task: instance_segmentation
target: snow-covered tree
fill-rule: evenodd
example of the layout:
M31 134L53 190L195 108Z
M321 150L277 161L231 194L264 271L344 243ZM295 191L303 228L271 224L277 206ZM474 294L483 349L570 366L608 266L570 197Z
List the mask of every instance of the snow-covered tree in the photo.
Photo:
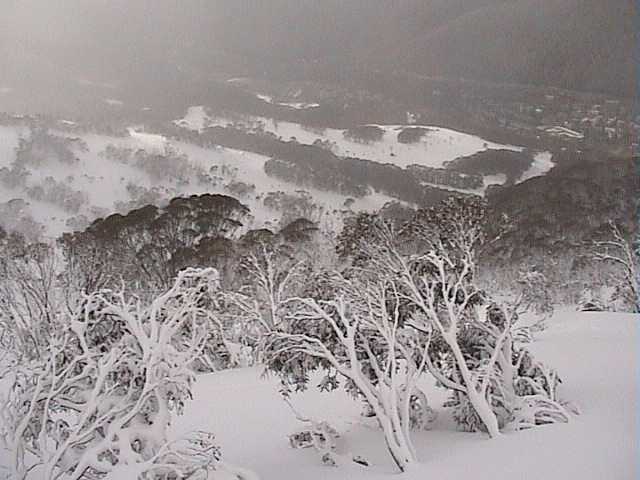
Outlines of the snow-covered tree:
M500 436L500 429L514 419L515 413L523 403L516 389L518 379L516 364L517 351L513 339L514 327L523 306L523 296L510 303L497 304L476 286L475 279L477 251L486 239L482 205L455 201L424 212L420 221L410 225L413 242L418 246L417 253L402 254L399 243L390 230L382 228L378 233L376 241L364 246L369 249L370 267L379 276L391 277L405 306L405 325L424 334L432 346L428 345L425 359L427 368L443 386L452 390L470 406L482 429L492 437Z
M211 435L205 432L198 432L179 442L170 442L167 433L173 415L181 413L191 394L194 361L202 355L207 343L210 313L202 306L203 300L218 283L217 271L189 269L180 273L172 287L149 304L120 292L105 290L87 295L74 315L58 315L45 353L34 361L24 361L18 349L8 377L11 387L2 401L0 438L11 454L10 479L71 479L118 478L124 472L134 472L133 478L198 478L199 472L215 470L220 457Z
M308 270L307 264L287 254L277 245L260 242L241 261L239 269L245 284L237 290L224 292L220 295L216 313L221 330L227 343L251 349L254 360L260 360L263 339L271 332L278 330L288 308L288 300L296 295L304 281L304 275Z
M54 319L61 305L57 280L59 260L54 249L45 243L29 243L19 234L10 234L0 240L0 338L4 347L12 349L18 348L30 358L38 358L43 354L54 326Z
M393 283L384 279L363 281L353 280L336 273L325 276L326 289L322 295L291 299L286 324L269 335L266 353L268 367L279 374L287 386L304 389L309 380L309 373L321 368L327 373L319 388L336 389L342 379L353 394L362 397L370 407L382 429L389 453L401 471L409 470L418 460L409 432L415 423L414 411L418 390L417 383L425 369L427 344L416 341L417 332L406 332L402 325L400 295Z
M537 314L546 319L553 314L554 308L548 281L545 275L534 266L529 269L519 273L518 283L520 287L521 301L524 308Z
M618 294L629 306L632 312L636 313L640 312L640 246L634 245L632 241L628 240L618 226L612 223L610 226L610 238L606 240L599 240L594 242L594 248L593 257L599 261L611 264L618 268L619 274L619 283Z

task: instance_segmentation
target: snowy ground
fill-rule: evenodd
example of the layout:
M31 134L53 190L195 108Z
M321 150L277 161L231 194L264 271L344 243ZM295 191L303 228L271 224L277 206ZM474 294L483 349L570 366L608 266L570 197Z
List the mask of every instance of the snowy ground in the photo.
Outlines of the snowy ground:
M446 412L440 406L443 399L441 392L431 389L430 401L440 414L434 429L414 436L422 463L418 470L400 477L409 480L460 480L468 478L479 480L539 480L543 479L630 480L638 478L639 441L638 394L640 340L639 331L640 320L637 316L618 314L578 313L565 310L552 319L551 325L531 347L540 359L557 368L563 380L561 391L563 396L579 405L583 413L570 423L505 434L501 439L489 440L482 435L457 432ZM201 376L196 386L194 400L174 427L175 436L193 429L209 429L216 433L227 461L250 468L267 480L329 480L394 478L395 470L385 451L382 434L372 426L363 425L359 418L359 406L340 392L329 394L312 391L294 397L294 405L304 415L331 422L343 434L341 450L365 457L373 466L365 468L352 463L337 467L324 467L314 451L289 449L286 436L301 426L286 404L279 399L277 382L273 379L264 380L257 369L242 369Z

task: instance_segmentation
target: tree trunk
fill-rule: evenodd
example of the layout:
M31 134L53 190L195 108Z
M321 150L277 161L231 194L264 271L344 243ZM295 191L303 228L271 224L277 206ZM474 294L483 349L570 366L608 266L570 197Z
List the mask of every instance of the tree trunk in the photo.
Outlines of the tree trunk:
M392 407L389 399L379 398L379 395L384 395L384 392L377 395L373 392L367 390L363 382L357 382L357 378L355 383L360 383L360 389L376 414L376 418L383 431L388 450L394 461L401 472L405 472L411 469L414 465L418 463L412 447L410 438L405 438L405 431L398 413L388 410ZM394 394L390 390L389 393Z
M494 438L500 435L499 426L497 418L484 394L477 390L470 371L467 365L461 350L455 338L450 338L445 335L445 339L451 348L457 363L467 395L474 409L484 424L490 437Z
M490 437L495 438L501 435L497 418L485 396L479 393L473 389L469 389L467 394L472 405L485 426Z

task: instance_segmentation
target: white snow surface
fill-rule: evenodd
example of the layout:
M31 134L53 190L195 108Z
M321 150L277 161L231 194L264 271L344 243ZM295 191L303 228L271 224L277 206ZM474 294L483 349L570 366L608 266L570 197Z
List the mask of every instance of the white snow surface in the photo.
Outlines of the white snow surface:
M264 131L275 135L285 141L295 140L300 143L310 145L319 140L329 145L333 153L341 157L355 157L405 167L416 164L437 168L443 167L446 162L483 151L503 149L514 151L523 151L524 147L494 143L473 135L446 128L415 124L399 125L375 125L384 130L383 138L378 142L362 143L345 138L344 134L345 130L328 128L315 128L296 123L255 116L242 116L230 118L210 114L204 106L195 106L189 108L183 118L173 121L177 125L199 132L210 126L235 126L251 131ZM517 183L546 174L554 165L551 152L546 151L534 153L534 161L530 168L521 176ZM503 174L485 176L483 187L475 190L461 189L439 185L433 185L440 188L482 195L488 186L505 184L507 177ZM417 143L405 144L398 142L397 136L404 128L425 128L428 132ZM273 98L259 93L257 97L266 102L273 103Z
M359 416L359 405L342 392L320 393L313 389L293 397L294 406L305 416L329 421L342 435L338 449L366 458L372 465L366 468L350 462L334 467L322 466L318 455L311 450L292 450L286 436L302 426L279 396L277 379L262 379L260 370L254 368L225 371L199 377L194 390L194 401L187 405L186 412L173 427L173 435L178 436L194 429L211 429L222 447L225 460L251 469L264 480L348 480L353 479L456 480L471 478L478 480L567 480L630 480L638 478L639 442L638 401L640 318L634 315L603 313L581 313L565 310L556 314L549 326L530 347L539 359L557 368L562 378L561 393L564 398L577 404L583 412L569 423L504 434L501 438L489 440L485 435L457 432L447 412L442 408L443 392L430 385L426 392L431 404L440 414L432 431L413 433L421 464L416 469L398 477L384 446L383 434L373 425L365 425Z
M534 161L530 168L524 173L518 181L518 183L522 182L531 178L544 175L553 168L555 164L552 160L552 156L551 152L539 152L534 155Z

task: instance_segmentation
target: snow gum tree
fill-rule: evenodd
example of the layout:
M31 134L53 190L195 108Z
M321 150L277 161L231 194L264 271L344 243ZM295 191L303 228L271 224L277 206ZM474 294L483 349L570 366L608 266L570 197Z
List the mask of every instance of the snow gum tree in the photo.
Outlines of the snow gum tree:
M365 223L366 237L350 231L347 256L353 263L340 273L321 272L308 280L302 295L284 300L280 323L267 337L266 360L268 368L280 375L287 391L307 388L311 371L322 370L326 373L319 388L334 389L343 381L348 390L365 400L381 427L390 454L401 471L409 470L418 459L410 435L410 428L417 423L411 413L416 404L425 404L417 387L418 379L428 371L441 386L453 392L450 404L460 425L471 431L481 430L496 438L507 425L520 429L544 423L568 421L569 412L557 397L558 378L554 371L538 363L518 342L516 324L520 313L533 302L521 296L509 303L498 304L475 284L478 251L493 238L485 223L486 208L482 200L455 198L435 207L421 211L397 233L392 225L374 219Z
M239 289L224 291L218 297L218 304L216 310L216 317L225 340L231 349L236 345L250 350L254 361L261 361L265 338L270 333L279 329L289 307L289 299L299 293L305 275L309 270L307 263L295 258L287 252L287 248L273 243L259 242L240 260L239 271L243 284Z
M523 302L523 295L510 304L498 304L476 286L477 253L489 239L485 223L486 211L482 201L474 199L450 199L442 204L422 211L400 233L400 243L389 229L380 228L375 241L364 245L369 251L369 268L379 276L385 275L391 278L405 307L405 326L421 332L432 345L428 345L425 360L426 367L440 384L453 391L468 404L477 420L472 429L482 429L492 437L500 436L500 428L516 419L524 401L518 393L518 350L514 345L514 329L521 307L532 302ZM543 424L542 414L536 410L548 408L560 412L554 419L568 420L568 416L549 388L547 392L549 406L541 396L527 399L534 416ZM402 253L407 244L412 251Z
M188 269L179 274L173 286L148 304L135 297L127 297L123 291L102 290L85 296L79 308L71 315L58 315L45 353L35 360L25 362L20 350L15 350L15 360L6 379L10 387L0 406L0 439L11 454L9 477L13 479L69 479L118 478L122 472L132 472L136 478L193 478L215 469L221 457L210 433L198 432L178 442L170 442L167 435L172 416L181 413L190 396L193 378L192 365L205 349L210 323L203 301L218 284L217 272L212 269Z
M346 278L338 273L325 275L317 284L323 292L312 297L293 298L289 300L290 309L283 326L269 335L267 341L266 358L268 367L279 374L288 388L305 389L309 379L309 373L321 368L327 373L319 387L326 389L337 388L341 380L346 381L346 387L354 394L364 398L375 414L383 433L389 453L401 471L410 470L417 461L417 455L411 439L412 411L417 397L417 383L425 368L425 351L416 354L416 342L402 327L400 296L393 284L383 279L362 281Z

